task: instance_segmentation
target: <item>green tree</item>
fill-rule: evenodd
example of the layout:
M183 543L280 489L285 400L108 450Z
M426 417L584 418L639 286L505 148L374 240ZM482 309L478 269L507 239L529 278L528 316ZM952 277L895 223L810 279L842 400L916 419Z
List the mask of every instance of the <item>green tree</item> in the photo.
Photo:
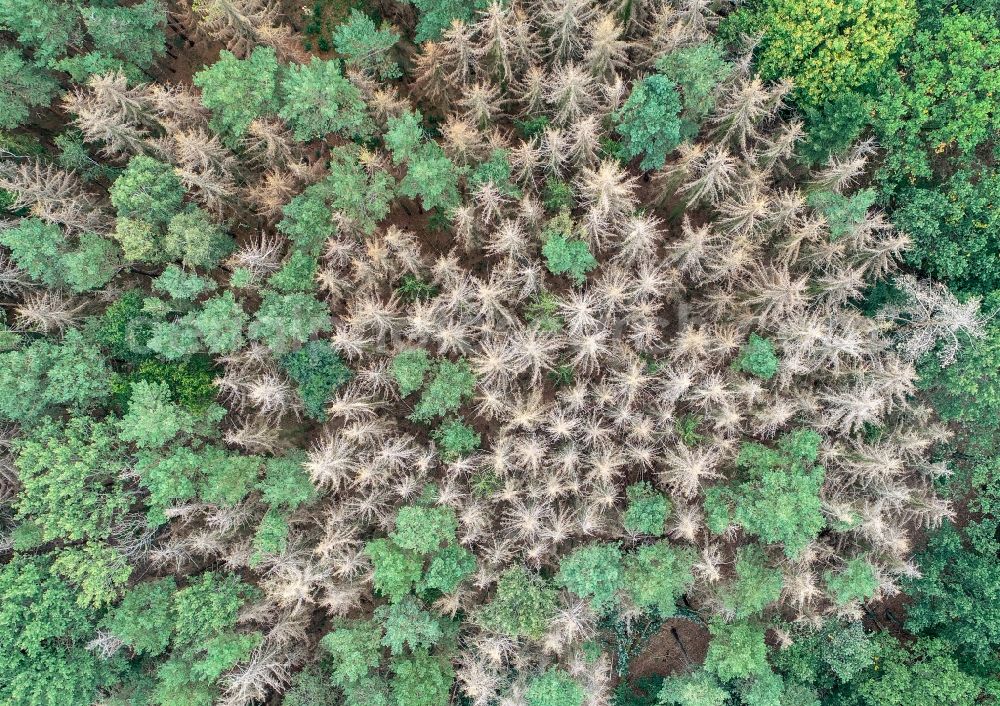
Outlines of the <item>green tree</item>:
M668 155L681 142L681 120L679 115L683 107L675 85L669 78L660 74L654 74L634 84L628 99L614 117L616 129L623 139L619 146L621 156L628 161L642 154L641 169L650 170L662 167Z
M146 0L129 6L107 6L93 5L80 7L81 17L97 51L123 60L140 68L146 68L165 53L165 30L167 15L165 6L157 0Z
M126 260L132 261L161 262L164 256L162 249L162 237L157 227L145 221L121 217L117 221L111 236L120 245Z
M393 162L397 164L408 161L416 155L420 146L424 143L425 135L422 122L422 114L418 111L404 110L399 115L390 116L387 121L387 129L384 136L384 143L392 154Z
M721 591L722 604L738 619L744 619L759 613L779 599L783 585L783 575L781 569L769 566L766 555L759 547L751 545L741 549L737 555L735 566L736 578Z
M76 4L56 2L49 0L4 0L0 6L0 27L15 34L19 45L31 48L35 64L44 65L66 54L68 47L75 38L81 36L80 18Z
M227 354L240 348L244 341L244 330L249 318L241 306L235 299L232 291L227 290L220 295L205 301L198 312L194 314L191 323L198 332L202 342L208 352L214 354Z
M441 449L441 456L447 461L455 460L468 455L480 447L481 437L471 426L465 424L459 419L450 419L442 424L432 433L432 437Z
M642 546L625 557L623 577L623 583L637 606L647 609L655 609L660 617L665 618L672 616L676 611L676 602L693 583L692 569L694 562L694 554L689 550L676 548L666 541L661 541L654 544Z
M18 441L15 461L21 485L15 505L19 519L32 521L40 528L43 541L57 540L105 539L128 510L131 502L123 487L122 470L127 467L126 458L117 442L112 423L95 421L88 417L71 417L65 423L46 420L34 428L29 435Z
M399 387L401 396L405 397L422 388L426 373L431 369L431 362L426 350L421 348L403 350L392 358L392 373Z
M679 135L681 140L690 140L696 136L702 122L711 112L715 106L715 96L718 85L729 77L732 72L732 66L725 60L722 48L714 42L706 42L674 49L658 59L656 63L657 71L672 82L680 89L681 95L680 130Z
M49 73L26 61L18 50L9 48L0 51L0 129L9 130L17 128L28 122L32 108L48 105L59 88L58 84Z
M565 274L577 284L582 284L586 279L586 274L597 267L597 261L584 241L576 239L570 239L564 234L550 231L542 249L542 253L546 260L546 266L552 274Z
M282 367L291 379L295 381L307 415L322 422L326 418L325 405L334 391L350 379L352 373L327 341L312 340L297 350L287 354L281 360Z
M879 584L871 564L863 558L855 558L846 562L845 566L841 571L835 572L829 571L824 574L824 580L829 591L838 604L844 604L853 601L865 601L872 597L878 589Z
M626 489L626 494L628 505L623 517L623 525L627 531L636 534L645 534L655 536L663 536L665 520L672 509L670 501L661 493L656 492L650 483L645 481L629 485Z
M16 555L0 567L0 702L19 706L90 706L98 697L98 692L115 684L126 666L120 656L105 660L84 647L93 637L98 615L94 608L76 601L76 592L51 570L51 557Z
M443 31L447 29L455 19L465 22L471 20L475 11L486 7L486 0L412 0L412 4L418 9L418 21L414 41L419 42L439 39Z
M215 425L225 413L225 409L214 405L197 414L175 403L170 389L166 383L150 383L142 380L132 383L128 409L119 421L119 439L133 443L140 449L158 449L181 436L187 437L211 434Z
M877 642L878 652L872 666L847 685L839 689L835 697L856 706L972 706L983 701L986 682L962 670L952 652L951 645L944 640L920 639L907 650L889 635L881 635Z
M52 565L52 571L79 589L76 602L100 608L117 600L125 587L133 571L128 559L119 549L97 542L78 546L66 547L59 551Z
M99 350L87 342L79 332L70 330L61 342L41 339L32 342L24 348L0 353L0 419L23 423L34 423L43 413L55 411L56 406L64 406L79 411L91 409L107 399L110 373Z
M709 626L711 639L703 668L724 682L752 677L769 672L765 640L765 630L761 627L744 622L726 623L719 621L712 621Z
M250 339L261 340L277 354L284 355L296 344L304 343L317 333L329 331L332 325L327 307L324 303L310 295L299 293L281 294L267 289L263 294L263 301L248 329Z
M402 548L387 539L376 539L365 544L365 552L373 564L373 583L375 590L393 600L399 600L409 593L421 578L423 567L423 559L416 553Z
M549 668L541 675L532 679L525 694L525 699L530 706L582 706L585 696L583 688L567 673L561 669Z
M384 26L380 30L371 18L356 8L352 8L347 21L339 25L333 35L333 43L338 54L344 58L348 67L354 67L379 80L386 81L400 77L402 73L397 63L390 58L390 50L400 38L399 34Z
M467 362L463 358L455 362L444 360L437 365L433 377L426 386L410 418L415 421L426 422L437 416L444 416L457 412L463 403L473 396L476 383L475 375L471 371Z
M723 687L713 675L706 670L700 669L686 675L669 677L664 680L662 688L658 696L658 706L726 706L729 702L729 691Z
M410 658L397 660L392 663L393 677L390 684L395 706L448 706L451 687L454 681L454 671L449 662L442 658L429 655L426 651L417 651Z
M825 474L823 468L814 465L822 438L811 430L802 429L783 435L774 449L755 443L743 443L737 458L738 481L734 486L710 488L706 493L705 505L707 524L714 533L721 533L732 521L767 543L781 543L787 556L793 558L818 535L825 525L819 493Z
M444 635L441 625L441 621L422 608L420 602L412 596L408 596L399 601L381 606L374 613L375 619L384 625L384 633L381 644L389 648L393 656L405 655L407 648L411 653L420 650L428 650L440 641Z
M233 575L207 572L191 580L188 586L178 591L172 599L175 619L169 657L157 667L153 703L165 706L181 703L192 706L210 706L218 696L217 680L226 671L248 656L260 640L260 633L240 633L235 628L239 611L245 602L254 595L253 589Z
M347 137L362 135L368 132L366 109L359 90L342 75L340 60L323 60L313 56L309 64L296 64L291 66L281 83L282 106L278 114L290 124L297 140L303 141L322 138L331 132Z
M180 211L185 193L183 186L171 166L144 155L139 155L131 158L126 168L110 187L110 198L120 217L138 219L154 224L166 224Z
M423 208L427 210L438 209L446 212L459 204L460 198L458 190L459 177L462 172L447 156L442 148L434 142L424 142L410 158L406 174L399 186L399 194L412 198L420 197Z
M779 361L772 342L751 332L747 343L741 350L736 362L737 368L752 375L768 380L774 377L779 367Z
M370 674L379 664L383 629L374 621L359 621L340 621L335 629L323 636L320 643L325 652L330 655L333 666L330 676L330 682L341 686L357 682Z
M491 630L517 638L540 639L545 633L557 607L555 590L540 577L518 567L507 570L499 579L495 596L492 601L479 610L479 618L483 625Z
M303 465L305 456L300 452L268 459L265 463L265 477L256 486L261 492L264 501L271 505L293 510L315 499L317 494Z
M252 120L277 112L280 106L278 95L278 86L281 70L272 47L258 46L247 59L241 60L226 50L221 51L217 62L195 74L192 80L201 90L201 102L212 112L211 127L232 140L244 137Z
M420 591L438 591L443 594L448 594L454 592L462 581L475 572L477 565L475 555L464 547L453 545L437 551L432 557L425 573L418 586Z
M561 558L558 572L554 578L555 583L578 597L589 599L592 607L599 613L611 610L615 607L618 592L622 587L624 574L622 566L622 557L619 547L613 544L593 544L577 549Z
M176 589L176 582L171 576L154 581L139 583L127 590L123 599L105 618L102 624L116 637L120 639L134 652L140 655L157 656L162 654L168 649L175 620L173 612L172 599Z
M831 0L822 4L806 0L762 0L739 11L728 19L729 29L750 34L763 33L763 38L756 55L758 69L765 79L793 78L800 99L805 103L815 105L844 92L870 86L890 68L893 55L913 30L916 18L914 0Z
M457 522L453 509L446 507L427 507L419 505L409 505L399 509L396 519L396 528L389 536L401 548L420 554L428 554L440 548L442 544L452 543L456 540Z
M78 293L102 287L110 282L122 266L121 252L112 241L92 232L81 233L74 241L56 225L46 223L34 218L24 218L15 226L0 232L0 242L11 250L11 256L15 263L34 279L50 287L57 288L65 287L73 292Z
M220 261L231 253L235 247L233 239L218 226L213 223L205 211L195 206L173 216L170 221L163 242L163 248L166 258L179 261L186 267L194 268L213 269Z

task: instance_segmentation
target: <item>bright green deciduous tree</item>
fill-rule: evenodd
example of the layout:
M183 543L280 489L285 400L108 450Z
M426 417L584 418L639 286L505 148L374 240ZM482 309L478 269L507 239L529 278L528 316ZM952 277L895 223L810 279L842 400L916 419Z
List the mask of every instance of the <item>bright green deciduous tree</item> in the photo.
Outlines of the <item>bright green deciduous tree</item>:
M163 242L163 248L166 258L179 261L186 267L195 268L212 269L236 247L233 239L211 220L205 211L195 206L175 215L170 221Z
M831 0L819 3L808 0L763 0L736 13L729 20L730 28L750 34L763 33L763 39L757 54L757 65L762 76L769 80L792 78L803 101L814 105L843 92L869 86L890 68L890 60L903 41L911 35L916 20L915 3L911 0Z
M736 362L736 366L743 371L766 380L773 378L779 368L779 361L773 343L769 340L761 337L754 333L751 333L747 343L741 350Z
M110 198L120 217L137 219L154 224L165 224L180 211L185 193L183 186L171 166L144 155L139 155L131 158L126 169L113 183L110 190Z
M330 681L338 686L356 682L365 677L380 664L382 629L375 621L358 621L342 621L330 632L323 636L320 642L323 649L330 655L334 668L330 674Z
M654 544L643 546L625 556L623 583L636 605L648 609L655 609L660 617L665 618L672 616L676 611L676 602L693 583L692 567L694 563L694 555L690 550L676 548L666 541L661 541Z
M724 682L752 677L769 672L765 639L765 630L761 627L744 622L726 623L714 621L709 624L711 639L703 668Z
M626 489L626 494L628 505L623 517L623 524L626 530L635 534L645 534L655 536L663 536L665 520L672 509L669 499L664 495L655 491L651 484L645 481L629 485Z
M556 591L540 577L529 573L524 568L513 568L505 572L498 581L496 593L492 601L481 609L478 616L483 625L489 629L516 638L520 637L537 640L543 636L556 610Z
M878 92L873 123L880 143L887 151L885 163L880 171L881 176L901 184L932 177L937 165L948 168L937 155L945 151L957 153L953 161L968 162L980 146L993 141L1000 130L1000 111L996 107L995 97L1000 86L1000 28L993 19L980 13L944 13L939 24L920 30L913 36L910 49L900 56L900 71L889 74Z
M464 358L454 362L444 360L437 365L433 377L424 389L411 417L415 421L426 422L437 416L444 416L457 412L463 403L473 396L476 382L475 377Z
M112 423L95 421L88 417L72 417L63 424L47 420L33 429L29 435L18 442L15 462L22 487L15 504L19 519L31 521L39 527L44 541L57 540L104 539L110 535L112 527L121 520L131 503L123 488L122 469L127 467L126 459L116 439Z
M426 373L431 367L431 362L426 350L421 348L403 350L392 358L392 373L400 389L400 395L404 397L422 388Z
M576 596L589 599L594 610L600 613L614 608L618 592L622 588L623 574L621 550L614 544L593 544L575 550L561 558L558 572L554 578L555 583L563 587Z
M222 50L217 62L195 74L192 82L202 90L202 103L212 112L211 124L216 131L232 139L243 138L253 120L277 112L280 106L278 98L278 83L281 70L274 51L271 47L260 46L245 60L238 59L230 52Z
M622 107L614 116L617 131L624 138L619 147L622 157L628 161L642 154L641 169L650 170L662 167L668 155L681 141L681 121L679 117L682 106L675 84L668 77L658 74L654 74L634 84L630 95Z
M532 679L525 694L525 699L530 706L582 706L585 696L583 688L567 673L561 669L549 668L541 675Z
M366 109L359 90L342 75L340 60L323 60L313 56L309 64L297 64L290 67L281 84L282 106L278 114L292 127L296 139L302 141L321 138L331 133L349 137L363 134L368 131Z

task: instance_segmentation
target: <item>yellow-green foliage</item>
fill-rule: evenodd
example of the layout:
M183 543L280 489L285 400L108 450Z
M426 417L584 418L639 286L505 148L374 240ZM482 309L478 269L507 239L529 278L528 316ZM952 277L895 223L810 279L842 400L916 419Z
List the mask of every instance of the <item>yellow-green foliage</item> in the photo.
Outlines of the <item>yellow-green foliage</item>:
M763 33L763 40L757 55L759 71L765 79L793 78L801 99L812 105L836 94L856 89L866 84L888 68L890 59L903 40L912 33L916 18L914 0L761 0L752 7L738 12L730 19L731 29L752 34Z

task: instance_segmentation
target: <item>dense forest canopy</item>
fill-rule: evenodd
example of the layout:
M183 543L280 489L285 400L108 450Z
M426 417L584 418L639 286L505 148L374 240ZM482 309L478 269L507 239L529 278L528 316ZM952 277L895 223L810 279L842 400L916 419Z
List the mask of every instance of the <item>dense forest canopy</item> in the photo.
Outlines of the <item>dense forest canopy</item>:
M1000 494L1000 322L1000 221L996 220L1000 5L987 0L502 0L318 0L306 8L271 0L0 0L0 703L22 706L969 706L1000 699Z

